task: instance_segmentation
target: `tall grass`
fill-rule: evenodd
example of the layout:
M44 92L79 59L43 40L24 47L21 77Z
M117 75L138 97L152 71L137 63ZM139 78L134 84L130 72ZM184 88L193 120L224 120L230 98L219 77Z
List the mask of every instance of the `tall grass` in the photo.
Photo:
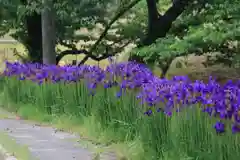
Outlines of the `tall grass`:
M216 135L213 125L216 120L210 118L199 110L197 106L192 106L179 113L175 112L171 118L162 113L155 113L151 116L147 116L143 114L144 110L147 106L139 104L134 93L129 91L119 98L116 98L117 88L106 89L98 87L94 96L90 95L88 90L83 82L69 84L59 83L54 84L46 83L39 85L29 81L20 81L14 78L5 78L1 82L5 98L8 102L29 104L35 107L43 112L52 116L73 116L79 118L79 125L82 125L84 119L94 117L95 125L100 124L102 131L106 130L110 130L115 134L107 135L110 143L117 143L134 141L138 140L142 143L138 147L143 146L143 151L136 153L139 160L178 160L182 159L211 160L235 160L240 158L240 144L239 135L232 135L231 132L224 133L224 135ZM18 111L21 108L13 108ZM93 125L92 128L97 127Z

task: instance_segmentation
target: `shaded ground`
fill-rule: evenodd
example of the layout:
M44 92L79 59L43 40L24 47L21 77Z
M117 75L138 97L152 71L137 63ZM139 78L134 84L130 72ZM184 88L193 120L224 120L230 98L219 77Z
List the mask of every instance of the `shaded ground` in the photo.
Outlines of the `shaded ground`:
M5 132L7 135L15 140L17 144L27 147L30 153L27 159L32 160L36 159L43 160L50 160L54 159L63 160L104 160L114 160L116 159L115 155L110 152L104 152L99 155L97 155L92 151L87 148L83 147L76 139L82 139L77 135L59 131L51 127L37 125L24 120L20 120L9 118L5 118L1 117L0 120L0 132ZM95 157L100 156L97 158ZM1 160L1 156L0 159Z

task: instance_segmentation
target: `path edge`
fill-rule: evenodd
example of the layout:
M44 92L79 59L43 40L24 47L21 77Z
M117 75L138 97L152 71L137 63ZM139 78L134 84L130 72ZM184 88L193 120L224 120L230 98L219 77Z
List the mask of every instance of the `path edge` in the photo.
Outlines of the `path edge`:
M3 154L3 155L5 159L6 160L19 160L15 157L4 148L3 145L0 144L0 153Z

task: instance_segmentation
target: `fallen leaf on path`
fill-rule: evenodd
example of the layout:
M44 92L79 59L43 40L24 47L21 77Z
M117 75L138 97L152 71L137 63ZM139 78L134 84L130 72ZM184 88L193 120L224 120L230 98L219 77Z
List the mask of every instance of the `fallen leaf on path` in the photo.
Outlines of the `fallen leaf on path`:
M16 120L20 120L21 118L22 117L16 116Z

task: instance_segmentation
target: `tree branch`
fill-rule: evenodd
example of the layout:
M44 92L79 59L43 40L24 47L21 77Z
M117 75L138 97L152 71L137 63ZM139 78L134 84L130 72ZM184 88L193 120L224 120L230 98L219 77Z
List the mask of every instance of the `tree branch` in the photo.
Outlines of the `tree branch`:
M79 63L78 66L83 65L88 59L89 58L87 54Z
M58 43L61 45L62 45L73 50L77 50L77 49L76 45L72 44L67 44L69 43L64 42L64 40L60 40Z
M124 8L114 16L105 28L103 32L102 33L99 38L90 49L89 52L92 53L100 43L106 35L108 31L115 22L124 14L133 7L139 2L142 0L134 0L134 1L129 4L129 5ZM78 64L78 66L83 64L87 61L89 57L95 60L96 59L98 61L105 59L111 56L115 56L112 54L108 54L110 55L104 54L101 58L99 57L100 58L95 58L95 59L92 57L88 55L86 55L82 61Z
M107 58L115 55L116 53L117 52L113 52L112 54L105 53L99 56L96 56L88 52L87 50L83 49L81 50L66 50L58 54L56 58L56 62L58 62L55 64L58 64L61 59L65 56L70 54L73 55L85 54L86 55L82 61L81 60L80 65L84 63L82 62L86 62L88 59L89 58L90 58L96 61L100 61Z
M90 58L96 61L100 61L109 57L114 56L120 51L118 50L120 50L127 46L130 42L129 40L128 42L118 48L116 51L112 52L112 54L109 54L107 50L104 54L103 54L100 56L96 56L91 53L88 51L84 49L79 50L75 47L76 46L72 44L68 44L64 42L59 42L60 44L65 46L69 48L71 48L71 50L66 50L58 54L56 58L56 64L58 64L61 59L65 56L70 54L73 55L85 54L85 57L80 61L78 65L82 65L83 64Z
M159 67L160 67L162 71L160 77L161 78L165 78L166 75L173 61L176 57L171 57L165 61L165 64L160 63Z
M175 0L172 2L172 6L163 14L165 15L160 15L156 7L156 0L147 0L148 10L148 32L146 37L142 42L142 43L137 46L140 47L141 47L150 45L154 43L155 43L156 39L165 37L172 25L173 21L175 21L182 13L185 9L185 7L189 4L189 0Z
M105 28L103 32L102 33L99 38L91 48L89 51L89 52L93 52L102 40L106 35L108 31L111 27L120 17L137 4L137 3L141 1L142 0L134 0L134 1L129 4L129 5L124 8L114 16Z
M56 65L58 65L61 59L65 56L70 54L73 55L85 54L89 54L90 53L86 50L85 49L81 50L66 50L58 54L56 58Z
M179 15L181 15L183 11L184 11L186 6L189 4L189 0L176 0L174 1L173 1L172 5L165 13L162 17L163 19L169 23L171 22L171 23L177 19Z
M90 58L96 61L100 61L109 57L113 56L118 52L115 52L111 54L105 53L101 56L96 56L92 54L93 52L103 39L106 35L108 31L115 22L126 12L134 6L139 2L142 0L135 0L132 2L127 6L117 13L111 20L105 28L104 30L98 39L94 44L89 50L90 51L84 50L77 50L76 46L65 43L62 41L60 41L60 45L61 44L67 47L72 49L73 50L68 50L64 51L57 55L56 60L57 65L61 59L66 55L71 54L76 55L81 54L85 54L85 56L82 60L78 65L78 66L83 64Z

